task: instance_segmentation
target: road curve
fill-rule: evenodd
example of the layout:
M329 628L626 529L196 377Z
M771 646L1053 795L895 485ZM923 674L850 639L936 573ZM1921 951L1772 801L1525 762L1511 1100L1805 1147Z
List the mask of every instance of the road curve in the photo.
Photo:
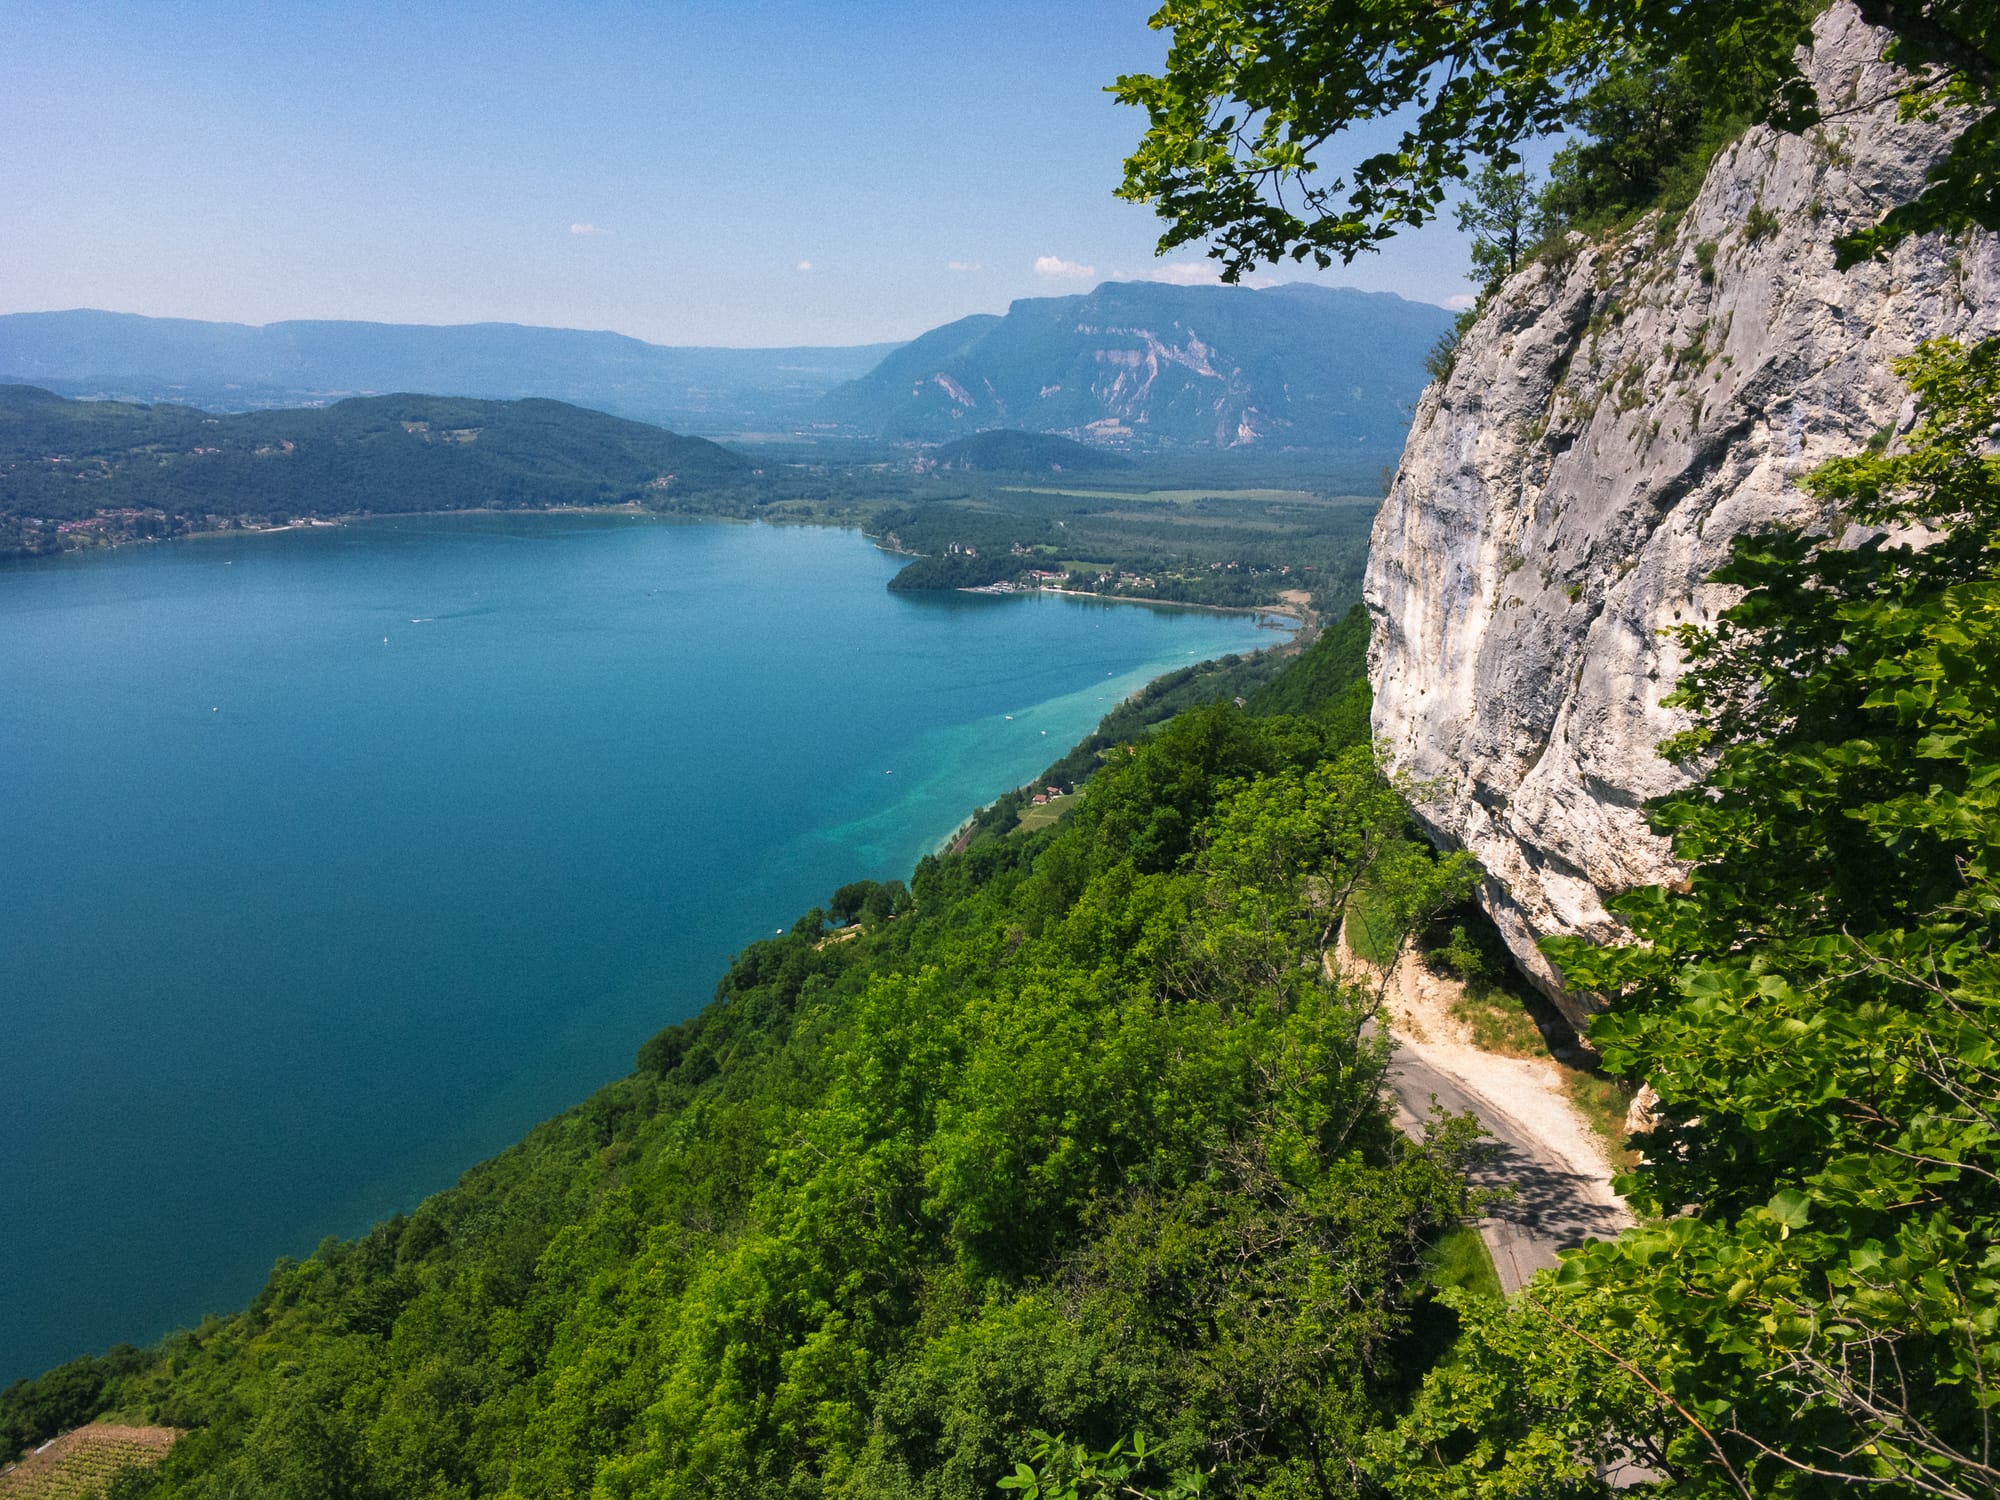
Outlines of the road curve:
M1481 1147L1469 1177L1476 1186L1514 1189L1512 1200L1495 1204L1478 1226L1493 1259L1504 1293L1511 1298L1537 1271L1557 1265L1557 1252L1592 1238L1610 1238L1633 1222L1599 1174L1584 1172L1466 1080L1447 1075L1399 1042L1388 1068L1387 1082L1395 1094L1397 1125L1415 1135L1435 1104L1452 1113L1472 1112L1492 1138Z

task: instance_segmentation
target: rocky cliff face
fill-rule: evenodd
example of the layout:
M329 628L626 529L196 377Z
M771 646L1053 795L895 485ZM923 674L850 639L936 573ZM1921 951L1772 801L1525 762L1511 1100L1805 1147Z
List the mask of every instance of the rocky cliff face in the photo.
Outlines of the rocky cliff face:
M1716 160L1697 200L1676 225L1643 222L1629 236L1523 269L1464 338L1450 376L1423 396L1396 482L1376 523L1365 596L1373 617L1374 729L1398 771L1431 784L1418 810L1439 840L1474 851L1490 873L1483 898L1521 963L1574 1017L1580 1009L1534 944L1545 933L1618 934L1604 901L1629 886L1677 878L1669 850L1646 829L1640 804L1680 783L1653 747L1682 723L1662 705L1680 665L1666 628L1712 617L1732 592L1704 582L1736 534L1778 522L1821 522L1794 481L1824 458L1856 449L1909 415L1891 361L1928 336L1980 337L2000 328L2000 248L1985 234L1909 242L1888 262L1837 272L1830 241L1911 194L1946 139L1937 126L1896 120L1894 75L1878 62L1881 39L1841 0L1820 19L1810 70L1832 123L1804 138L1756 128Z

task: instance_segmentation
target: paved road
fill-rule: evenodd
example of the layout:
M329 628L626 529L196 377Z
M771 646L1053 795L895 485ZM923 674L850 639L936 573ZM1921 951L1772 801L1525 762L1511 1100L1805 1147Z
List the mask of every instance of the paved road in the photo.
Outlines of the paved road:
M1506 1295L1513 1296L1536 1271L1556 1265L1556 1252L1580 1244L1586 1237L1611 1238L1631 1221L1621 1210L1603 1201L1607 1191L1601 1180L1575 1172L1569 1162L1543 1144L1493 1102L1399 1046L1391 1062L1388 1077L1398 1101L1397 1124L1407 1132L1420 1133L1420 1121L1430 1113L1433 1099L1451 1113L1472 1112L1491 1135L1469 1177L1480 1187L1514 1187L1514 1200L1497 1205L1479 1226Z

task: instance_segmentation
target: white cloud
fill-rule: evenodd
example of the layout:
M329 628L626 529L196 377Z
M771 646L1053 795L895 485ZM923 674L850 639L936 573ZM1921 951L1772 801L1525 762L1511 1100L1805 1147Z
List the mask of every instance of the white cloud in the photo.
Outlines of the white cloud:
M1033 268L1035 274L1043 278L1059 280L1089 280L1096 276L1095 267L1067 261L1052 255L1044 255L1036 259Z
M1476 304L1477 298L1471 294L1461 294L1447 298L1442 304L1446 309L1458 312L1469 310Z
M953 260L947 262L947 269L954 272L965 273L980 271L984 269L983 263Z
M607 232L593 223L585 222L577 222L569 225L569 232L574 235L598 235Z
M796 270L802 273L814 271L814 265L812 261L808 260L800 260L796 266Z
M1207 261L1158 262L1141 274L1141 279L1183 286L1220 284L1220 273L1215 263Z

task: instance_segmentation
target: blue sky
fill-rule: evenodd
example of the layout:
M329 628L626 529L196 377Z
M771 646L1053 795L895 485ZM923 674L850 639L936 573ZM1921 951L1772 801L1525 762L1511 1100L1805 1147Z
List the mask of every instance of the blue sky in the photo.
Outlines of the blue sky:
M50 4L5 0L0 26L0 312L78 307L251 322L303 317L446 323L491 320L616 330L661 343L726 345L841 344L907 338L942 321L1115 278L1205 274L1192 250L1157 262L1153 214L1111 196L1144 120L1102 92L1119 72L1155 69L1166 53L1146 3L695 3L526 5ZM1441 225L1313 279L1444 302L1467 291L1463 240Z

